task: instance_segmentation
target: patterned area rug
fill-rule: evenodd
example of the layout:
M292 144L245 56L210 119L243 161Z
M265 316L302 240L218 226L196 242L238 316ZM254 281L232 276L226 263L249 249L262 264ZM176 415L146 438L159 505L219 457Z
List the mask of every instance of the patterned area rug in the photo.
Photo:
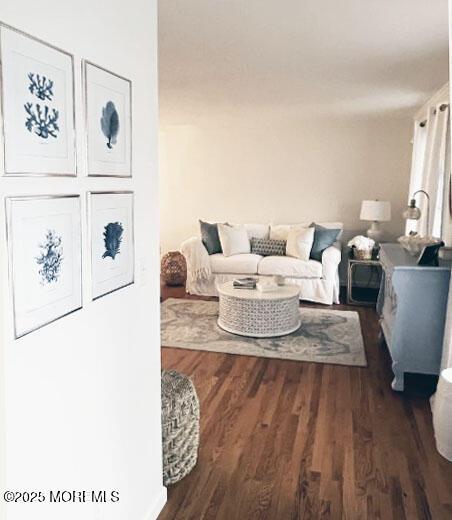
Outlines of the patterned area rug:
M218 312L218 302L177 299L169 299L162 303L161 329L162 346L243 355L354 366L367 366L366 359L358 312L300 307L301 326L298 331L287 336L272 338L248 338L228 333L219 328L217 324Z

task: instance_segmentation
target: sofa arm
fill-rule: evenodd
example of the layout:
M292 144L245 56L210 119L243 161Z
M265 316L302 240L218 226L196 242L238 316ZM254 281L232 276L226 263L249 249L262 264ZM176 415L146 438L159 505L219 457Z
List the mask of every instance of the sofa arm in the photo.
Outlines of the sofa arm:
M211 268L209 255L200 237L193 237L184 241L181 245L181 252L184 256L187 262L187 276L191 281L208 280L211 275Z
M326 279L332 279L334 280L337 275L338 271L338 267L340 263L341 259L341 243L336 241L333 245L327 248L323 252L322 257L323 277Z

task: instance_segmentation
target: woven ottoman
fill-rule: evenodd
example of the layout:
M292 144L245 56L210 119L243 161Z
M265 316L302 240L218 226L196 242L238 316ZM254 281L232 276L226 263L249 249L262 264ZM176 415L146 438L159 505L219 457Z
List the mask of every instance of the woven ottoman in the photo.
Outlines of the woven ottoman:
M162 371L162 427L163 449L163 482L165 486L176 483L188 474L196 466L199 444L199 429L200 413L199 402L195 388L191 380L186 376L175 371Z

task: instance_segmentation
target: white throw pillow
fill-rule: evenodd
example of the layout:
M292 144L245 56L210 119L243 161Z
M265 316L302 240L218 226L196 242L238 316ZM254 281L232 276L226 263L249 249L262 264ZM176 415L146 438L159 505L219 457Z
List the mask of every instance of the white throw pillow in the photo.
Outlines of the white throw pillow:
M267 224L244 224L244 225L247 230L249 238L258 238L265 239L269 238L269 225Z
M250 241L245 226L230 226L223 224L218 224L218 229L219 237L224 257L225 256L231 256L237 254L243 254L250 253Z
M309 227L310 223L306 223L294 224L270 225L270 239L275 240L283 240L287 241L289 232L293 229L303 229Z
M300 259L307 262L309 260L314 238L314 234L315 228L310 228L298 229L294 227L289 231L286 248L286 255Z

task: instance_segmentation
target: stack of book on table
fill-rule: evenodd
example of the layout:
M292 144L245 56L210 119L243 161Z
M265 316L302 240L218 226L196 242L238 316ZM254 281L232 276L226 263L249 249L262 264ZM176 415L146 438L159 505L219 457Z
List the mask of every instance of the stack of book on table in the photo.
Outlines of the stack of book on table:
M256 286L258 291L263 293L272 292L279 290L280 288L275 282L271 281L262 281L262 280L258 282Z
M233 280L233 286L234 288L243 289L256 289L257 279L252 277L246 277L244 278L238 278Z

